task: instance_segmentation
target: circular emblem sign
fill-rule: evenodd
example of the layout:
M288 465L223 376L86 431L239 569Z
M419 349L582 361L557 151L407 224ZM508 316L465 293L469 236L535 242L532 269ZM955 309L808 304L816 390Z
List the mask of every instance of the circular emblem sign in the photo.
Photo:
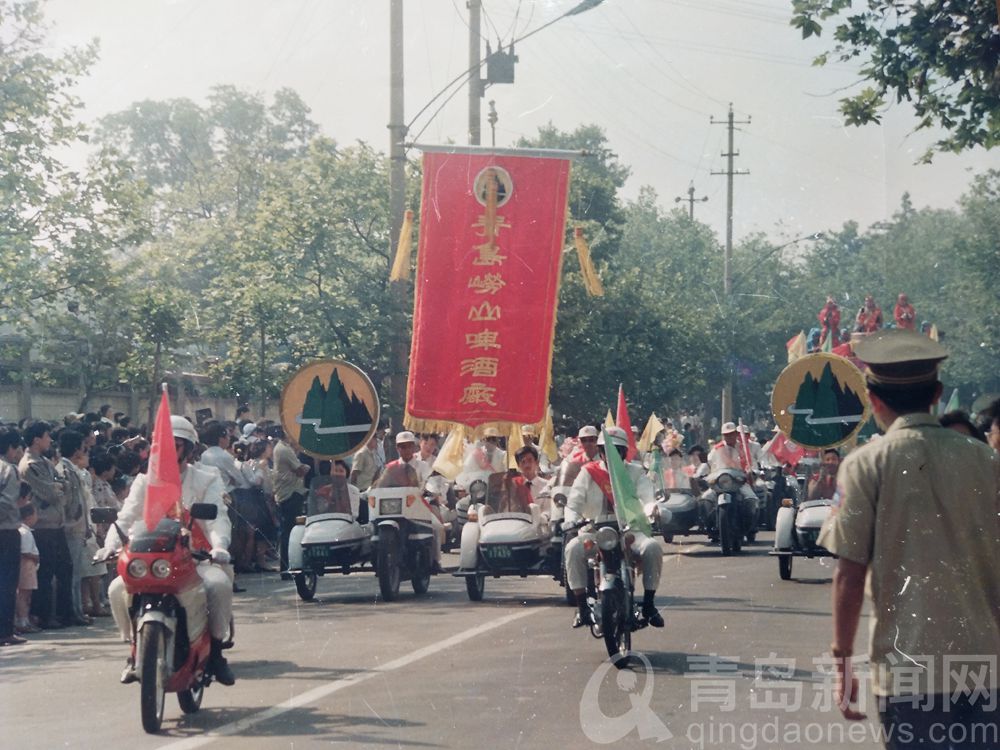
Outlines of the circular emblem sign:
M307 454L320 459L334 460L352 454L365 445L376 431L379 418L379 400L373 384L366 374L355 366L342 360L330 359L311 363L299 369L284 387L280 404L281 421L286 434L298 444Z
M817 353L800 358L785 368L776 381L772 396L772 413L778 427L790 440L806 448L817 449L836 447L851 440L859 432L870 416L870 407L864 377L858 368L844 357L826 353Z
M491 166L485 168L478 173L473 184L473 191L476 198L482 205L487 206L491 188L495 185L496 193L496 203L497 207L503 206L511 197L513 190L513 181L508 171L498 166Z

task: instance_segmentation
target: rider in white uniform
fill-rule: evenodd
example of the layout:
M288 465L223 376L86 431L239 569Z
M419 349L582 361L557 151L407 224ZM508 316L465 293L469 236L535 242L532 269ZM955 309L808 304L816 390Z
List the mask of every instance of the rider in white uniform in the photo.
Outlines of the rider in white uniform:
M222 653L222 641L228 636L232 612L232 580L222 566L228 566L231 527L223 496L223 484L220 474L214 469L189 465L188 461L197 442L197 436L191 423L184 417L173 415L171 420L182 484L181 504L187 509L196 503L212 503L218 507L217 518L211 521L196 520L211 547L211 562L200 562L196 568L203 582L208 612L208 624L211 637L211 655L207 666L218 682L225 685L234 685L235 677ZM120 527L131 537L134 525L143 518L148 476L142 473L134 481L117 520ZM130 641L132 625L129 615L129 596L121 576L110 583L108 594L114 618L124 641ZM120 548L122 543L118 534L108 533L104 549L97 556L105 558ZM135 681L134 665L130 661L122 675L122 683ZM192 601L197 602L199 597L194 596Z
M604 456L606 450L603 433L597 441L602 458L585 466L577 476L568 496L564 524L569 525L576 524L586 519L596 523L617 522L613 507L605 491L594 477L589 466L596 473L606 477L607 469ZM663 627L664 622L654 603L662 567L662 549L658 543L641 532L630 532L636 537L630 549L641 561L644 594L643 603L643 614L653 627ZM581 533L568 543L565 551L568 585L575 594L579 608L573 627L593 624L592 614L586 600L587 561ZM642 467L633 463L627 463L626 468L632 478L643 506L654 501L654 490ZM606 430L614 448L625 458L628 447L628 439L624 429L612 427Z
M745 471L741 457L741 442L739 438L739 429L735 423L727 421L721 429L723 440L714 446L708 455L709 470L713 473L721 469L727 468L741 471ZM752 501L756 501L756 495L750 485L750 477L748 472L747 481L740 486L740 492L743 497ZM752 450L750 457L751 465L748 470L752 471L756 463Z

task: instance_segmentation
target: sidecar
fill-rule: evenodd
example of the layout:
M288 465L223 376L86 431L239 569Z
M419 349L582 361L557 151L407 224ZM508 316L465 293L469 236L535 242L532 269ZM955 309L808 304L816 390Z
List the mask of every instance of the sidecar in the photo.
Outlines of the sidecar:
M474 479L470 484L470 496L473 502L468 511L468 519L463 529L460 552L460 565L454 576L466 578L468 597L475 602L483 599L486 577L547 575L558 578L561 561L561 545L554 544L551 524L531 497L529 488L516 473L492 473L487 477Z
M329 573L349 574L353 572L374 570L373 525L359 522L360 498L344 477L317 476L311 484L307 501L307 513L291 531L288 544L289 567L288 571L293 577L300 597L307 602L315 597L318 577Z
M831 499L820 499L804 502L796 506L787 498L783 505L778 511L775 523L775 547L768 554L778 557L780 579L787 580L791 579L793 557L812 557L834 556L819 544L817 540L823 524L834 512L837 503Z

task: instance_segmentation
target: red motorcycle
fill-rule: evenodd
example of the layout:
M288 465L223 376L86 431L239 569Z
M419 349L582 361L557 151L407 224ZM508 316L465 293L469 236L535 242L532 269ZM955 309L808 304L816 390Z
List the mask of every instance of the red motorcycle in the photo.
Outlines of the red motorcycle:
M211 647L205 590L196 568L198 561L210 559L208 553L191 548L190 528L175 519L165 518L152 530L139 531L129 541L119 526L114 526L126 544L118 557L117 570L130 597L129 613L132 624L132 663L141 688L140 704L143 729L149 733L159 732L162 722L166 692L176 692L182 712L193 713L199 710L205 689L213 679L207 668ZM189 511L191 520L215 520L218 509L215 504L193 504ZM114 509L92 509L94 523L114 523L118 513Z

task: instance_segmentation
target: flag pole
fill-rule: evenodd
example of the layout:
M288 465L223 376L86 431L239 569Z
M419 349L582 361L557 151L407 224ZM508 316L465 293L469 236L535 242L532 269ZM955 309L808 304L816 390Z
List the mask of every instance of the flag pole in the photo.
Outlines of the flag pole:
M746 468L748 475L752 470L752 463L749 448L747 435L744 431L744 424L741 417L738 420L738 430L746 464Z

